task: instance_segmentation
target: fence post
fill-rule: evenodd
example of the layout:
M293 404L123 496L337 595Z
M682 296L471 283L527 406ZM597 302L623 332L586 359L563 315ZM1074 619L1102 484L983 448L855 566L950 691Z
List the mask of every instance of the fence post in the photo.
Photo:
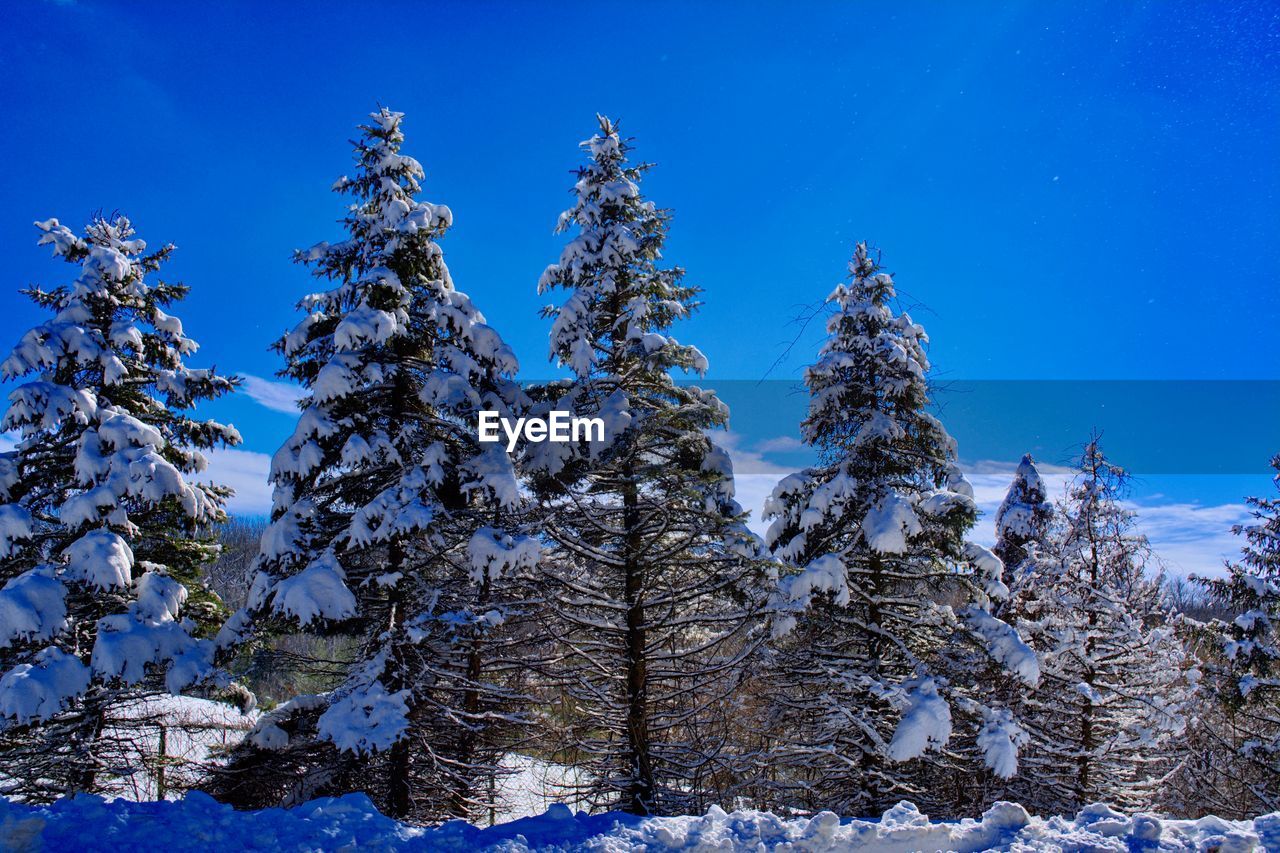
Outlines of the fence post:
M165 774L166 770L167 738L166 726L160 723L159 728L158 761L158 766L156 776L157 800L163 801L166 796L166 783Z

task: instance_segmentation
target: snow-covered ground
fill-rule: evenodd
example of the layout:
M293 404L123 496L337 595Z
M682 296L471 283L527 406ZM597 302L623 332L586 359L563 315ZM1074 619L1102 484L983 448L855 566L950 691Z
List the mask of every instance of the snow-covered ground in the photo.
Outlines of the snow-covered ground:
M1226 821L1210 817L1195 821L1162 820L1144 815L1125 816L1104 806L1092 806L1073 818L1036 818L1016 804L999 803L978 820L932 822L906 802L874 821L842 819L831 813L789 820L766 812L710 810L706 815L647 819L616 813L591 815L573 810L586 804L574 796L582 779L571 768L512 753L502 763L513 772L502 779L500 794L507 806L497 814L498 825L481 828L457 820L429 830L398 823L380 814L364 794L320 799L292 809L237 812L196 791L166 802L132 802L155 796L155 778L150 770L120 781L117 800L85 795L44 807L23 806L0 799L0 851L133 851L163 846L169 850L278 850L282 851L377 850L629 851L702 850L874 851L1087 850L1212 850L1221 853L1256 850L1280 851L1280 813L1245 821ZM243 735L253 719L195 699L164 697L125 710L118 716L168 725L169 796L196 780L188 771Z
M999 803L978 820L934 824L908 804L900 804L877 821L843 820L827 812L808 819L785 819L755 810L727 813L714 808L703 816L644 819L615 813L590 816L556 804L544 814L481 829L459 821L428 829L409 827L380 815L364 795L318 800L293 809L238 813L198 792L180 801L138 803L87 796L64 800L50 807L19 806L0 799L0 850L88 851L177 850L429 850L580 851L669 850L907 851L928 850L1213 850L1221 853L1280 848L1280 812L1250 821L1224 821L1213 817L1194 821L1164 821L1144 815L1124 816L1103 806L1092 806L1073 818L1033 819L1018 805Z
M240 742L260 716L256 710L245 714L225 703L193 697L160 694L142 697L113 705L108 710L100 754L107 770L101 775L101 783L107 795L133 800L171 799L179 797L202 780L211 764L219 763L230 749ZM7 780L6 768L0 764L0 789ZM4 833L0 831L0 853L6 849Z
M120 754L112 756L119 766L138 769L130 775L112 777L107 783L110 793L133 800L154 800L160 793L160 768L164 770L163 781L165 797L179 795L200 781L210 763L216 762L253 727L259 715L255 710L245 714L225 703L184 696L158 695L136 700L116 706L111 712L103 740L116 744Z
M585 772L563 765L516 753L509 753L502 760L501 765L512 773L499 781L498 799L502 804L496 815L496 824L542 814L556 804L561 803L574 809L587 808L587 802L577 793L590 781Z

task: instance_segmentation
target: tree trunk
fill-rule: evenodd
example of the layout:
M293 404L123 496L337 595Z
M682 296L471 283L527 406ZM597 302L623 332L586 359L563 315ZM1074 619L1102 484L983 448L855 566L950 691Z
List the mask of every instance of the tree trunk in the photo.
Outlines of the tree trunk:
M157 756L156 785L156 800L161 801L166 800L166 772L167 750L167 728L163 723L158 726L159 734Z
M399 819L407 818L411 809L411 760L410 749L412 728L407 736L392 745L389 755L388 782L388 816ZM403 569L404 556L399 540L392 540L389 548L388 572L399 572ZM388 632L393 632L400 614L399 585L392 591L388 620ZM397 691L405 688L403 671L393 672L388 689ZM393 654L392 665L397 665Z
M463 696L463 709L468 723L460 737L457 759L460 767L474 766L481 735L477 729L481 708L480 682L483 674L481 644L482 628L472 627L467 657L466 679L467 683ZM452 796L452 810L455 815L464 819L473 817L469 800L471 778L459 778ZM491 579L486 575L481 581L476 610L481 611L488 602L491 589ZM493 810L491 797L489 813L492 822Z
M75 751L81 760L69 782L69 793L96 793L97 758L96 753L97 743L105 726L105 716L100 691L94 690L85 700L85 720L76 737Z
M1094 704L1090 696L1086 696L1082 713L1081 738L1081 752L1077 762L1076 797L1075 809L1094 801L1090 789L1093 751L1096 747L1094 728ZM1089 634L1085 642L1086 671L1082 680L1091 690L1096 679L1093 663L1096 647L1095 632L1099 622L1097 602L1092 600L1087 622ZM1095 593L1099 589L1101 562L1096 533L1094 529L1093 504L1086 508L1087 529L1090 546L1090 591ZM1096 483L1098 475L1098 468L1096 460L1090 469Z
M412 803L411 792L411 763L410 746L414 729L411 724L406 736L392 745L389 756L388 801L391 817L403 819L409 815ZM390 413L392 422L402 422L412 407L410 390L407 383L404 361L417 354L414 343L402 338L393 345L401 369L396 371L391 394ZM387 572L392 574L403 573L405 558L404 550L399 538L392 538L389 544ZM394 631L401 616L401 583L392 588L388 619L388 635L394 637ZM393 646L391 664L398 669L392 672L388 689L396 691L411 687L398 660Z
M624 557L626 618L626 686L628 747L632 778L624 792L623 809L633 814L646 815L652 813L655 787L648 727L647 690L647 643L644 604L644 571L640 559L641 546L638 490L628 468L624 473L624 521L626 553Z
M881 628L882 615L880 605L884 591L883 562L873 552L869 559L871 574L871 593L868 604L867 622L871 630L865 636L870 677L877 681L881 678L883 663L883 637L875 628ZM883 761L874 742L868 742L863 745L860 764L862 775L861 785L870 808L877 811L883 810L894 804L886 802L879 781L874 788L868 784L881 768ZM883 701L872 698L872 702L881 705Z

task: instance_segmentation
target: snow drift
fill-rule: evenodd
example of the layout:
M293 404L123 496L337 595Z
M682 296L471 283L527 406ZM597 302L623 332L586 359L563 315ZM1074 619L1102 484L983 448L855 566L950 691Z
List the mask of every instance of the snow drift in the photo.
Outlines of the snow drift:
M556 804L543 814L481 829L458 820L427 829L402 825L380 814L364 794L320 799L287 811L278 809L238 813L198 792L178 801L137 803L88 795L65 799L46 807L23 806L0 799L0 850L82 851L151 849L161 842L170 850L251 849L298 851L347 849L388 850L620 851L706 850L877 851L953 850L958 851L1046 849L1139 851L1144 850L1215 850L1225 853L1263 849L1280 850L1280 812L1244 822L1207 817L1199 820L1165 820L1142 814L1126 816L1103 805L1089 806L1073 818L1033 818L1019 805L999 802L977 820L932 823L911 804L901 803L876 820L846 820L826 811L811 818L784 819L766 812L739 811L729 814L714 807L704 816L644 818L617 813L590 816Z

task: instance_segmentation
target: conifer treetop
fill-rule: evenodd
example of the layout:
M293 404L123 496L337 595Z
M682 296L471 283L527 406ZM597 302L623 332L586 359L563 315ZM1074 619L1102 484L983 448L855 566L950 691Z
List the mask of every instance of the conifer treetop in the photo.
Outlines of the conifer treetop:
M1047 534L1053 515L1053 508L1048 499L1046 487L1030 453L1024 455L1015 472L1014 477L994 518L997 540L994 551L1012 572L1027 556L1027 547L1042 541Z
M579 232L564 248L558 262L547 266L538 283L540 294L558 286L572 291L561 307L545 309L554 318L550 338L551 357L584 379L593 373L620 374L624 359L637 360L652 372L676 368L701 374L707 370L706 359L696 347L682 345L666 332L674 321L687 316L696 306L696 288L683 284L684 270L659 266L670 215L643 197L639 185L649 164L628 165L629 143L620 137L616 123L598 115L599 132L579 145L589 155L589 163L578 168L573 205L558 217L557 234L576 226Z
M1014 477L1004 499L995 516L995 525L998 533L1007 535L1032 536L1038 529L1033 515L1047 505L1047 490L1030 453L1023 456L1015 471Z
M859 455L891 464L885 472L913 470L924 459L944 460L954 455L956 445L937 420L924 411L928 398L927 374L930 366L926 350L928 335L907 313L896 314L892 304L896 294L892 275L884 271L866 243L860 241L849 264L850 283L837 285L826 300L835 309L827 324L828 338L822 346L817 361L806 370L805 380L811 395L808 415L801 428L804 439L823 453L847 456L865 448Z
M955 461L956 444L939 421L928 410L926 333L908 314L893 311L894 283L864 241L856 245L849 267L850 283L838 285L827 298L834 310L827 324L828 336L805 375L811 403L801 431L805 442L817 450L823 465L782 479L766 504L764 517L774 519L765 541L781 558L806 562L831 552L839 553L858 547L847 538L851 532L875 553L904 554L912 550L910 543L933 539L931 549L940 556L974 561L992 596L1003 596L998 563L984 547L960 542L976 514L973 491Z
M462 443L474 412L485 407L507 412L522 396L512 377L519 368L513 352L463 292L456 290L436 240L453 224L449 208L416 199L424 171L416 160L400 153L403 114L382 108L360 127L364 136L355 142L356 177L340 177L332 189L356 198L343 221L349 238L337 243L321 242L297 256L320 278L338 282L335 288L306 296L299 305L307 314L276 346L289 360L283 372L309 390L295 433L273 458L272 479L277 485L277 510L283 512L270 531L263 557L269 562L298 552L296 532L314 510L308 499L285 511L294 498L320 485L318 478L344 476L333 469L380 469L401 481L357 512L344 540L358 547L427 526L436 509L409 495L442 484L447 444L430 443L424 454L416 445L420 430L443 429ZM505 505L519 499L510 466L492 454L470 462L470 480L491 490ZM417 401L394 417L401 422L392 430L386 410L396 393ZM318 569L328 587L338 559L331 555ZM334 606L334 614L348 613L348 606Z
M558 217L556 232L574 232L556 262L546 268L537 285L541 294L558 288L568 292L563 304L543 309L553 322L549 337L551 359L573 371L572 381L549 384L534 413L553 407L604 420L604 440L580 445L543 443L524 448L524 469L536 478L571 481L608 457L658 467L670 458L670 447L660 453L633 453L638 444L678 444L699 465L709 505L737 515L728 455L704 432L727 424L729 411L711 390L676 383L672 370L705 374L708 360L696 347L679 343L669 328L698 308L698 289L684 282L684 269L662 266L662 249L672 215L643 197L639 185L650 164L629 164L630 145L612 120L598 115L598 133L579 144L588 161L577 169L573 205Z

